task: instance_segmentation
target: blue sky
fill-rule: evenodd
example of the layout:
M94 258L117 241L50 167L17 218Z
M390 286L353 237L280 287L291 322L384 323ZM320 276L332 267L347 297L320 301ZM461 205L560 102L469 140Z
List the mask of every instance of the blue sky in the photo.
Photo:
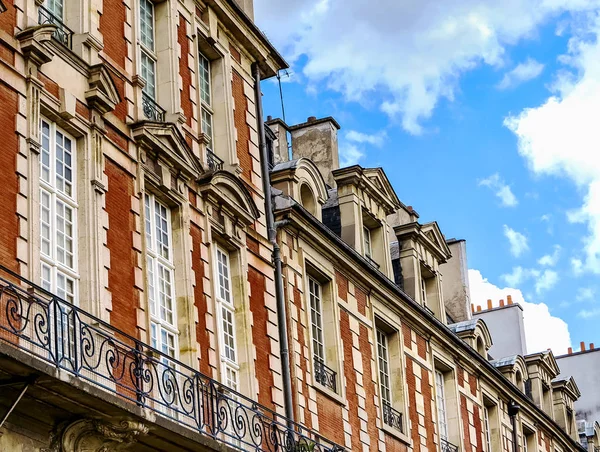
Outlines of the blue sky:
M473 302L484 305L486 298L498 299L510 294L524 305L529 352L550 347L558 354L572 344L600 342L597 325L600 320L600 282L600 159L597 148L600 138L600 46L598 42L600 0L508 0L500 3L482 0L410 1L380 0L371 3L358 0L255 0L256 21L291 63L291 77L282 77L287 124L303 122L309 116L334 116L340 124L340 152L342 162L383 167L402 201L418 210L423 222L437 220L446 236L464 238L467 244ZM281 118L279 89L274 80L263 83L265 114Z

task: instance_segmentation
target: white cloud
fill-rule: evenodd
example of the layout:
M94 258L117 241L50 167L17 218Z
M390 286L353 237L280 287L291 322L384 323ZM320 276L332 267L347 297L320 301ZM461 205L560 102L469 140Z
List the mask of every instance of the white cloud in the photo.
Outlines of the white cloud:
M539 275L538 271L531 269L524 269L521 265L513 268L511 273L501 275L501 278L510 286L518 286L525 281L530 278Z
M380 109L400 121L404 129L414 134L422 133L422 120L429 118L440 99L453 99L460 76L482 64L498 67L502 66L506 49L525 39L534 37L541 26L566 11L586 11L596 6L599 0L512 0L501 2L485 0L424 0L416 2L381 0L374 5L363 0L255 0L255 15L258 24L292 63L303 61L302 73L309 83L315 82L343 94L346 100L356 100Z
M504 236L509 240L511 254L516 257L520 256L529 249L527 237L521 233L514 230L506 225L504 225Z
M587 22L576 30L576 35L569 40L569 52L560 59L566 69L559 73L553 87L553 94L541 106L525 109L520 113L506 118L504 124L517 135L519 153L525 158L534 173L566 178L572 181L584 194L580 207L567 215L570 222L584 222L589 232L583 241L582 257L573 258L570 262L576 275L588 270L600 274L600 162L597 147L600 142L600 130L597 119L600 115L600 43L597 38L600 31L600 20L596 17L593 21Z
M588 310L584 309L579 311L577 315L581 318L588 319L600 316L600 308L596 309Z
M555 270L545 269L537 279L536 277L535 286L535 290L537 294L539 294L545 291L549 290L555 286L559 280L558 274Z
M559 245L554 245L554 250L552 254L547 254L538 259L538 264L544 266L555 266L557 263L560 257L561 250L561 246Z
M381 131L374 134L367 134L353 130L349 130L345 135L347 140L353 142L363 144L370 144L377 147L381 147L384 143L387 138L387 135L385 131Z
M343 167L354 165L364 158L365 154L360 148L353 144L345 144L340 146L339 150L340 166Z
M576 300L581 302L591 300L593 300L595 295L595 291L593 288L587 287L580 287L577 292L576 299Z
M506 73L501 81L497 86L497 88L502 90L515 87L523 83L538 77L542 72L544 68L544 65L533 59L529 58L524 62L519 64L510 71Z
M571 346L571 339L567 323L562 319L551 314L547 305L543 303L533 303L525 301L523 294L520 290L511 287L501 288L491 283L481 275L480 271L470 269L468 273L471 299L475 305L484 305L487 299L492 299L496 307L500 299L506 300L507 295L511 295L514 302L520 304L523 309L526 341L528 353L538 352L551 348L555 354L566 353L567 348Z
M500 174L496 173L485 179L480 180L478 184L480 186L484 186L490 188L501 201L501 205L508 207L513 207L517 205L518 201L516 197L513 193L509 185L508 185L501 179Z

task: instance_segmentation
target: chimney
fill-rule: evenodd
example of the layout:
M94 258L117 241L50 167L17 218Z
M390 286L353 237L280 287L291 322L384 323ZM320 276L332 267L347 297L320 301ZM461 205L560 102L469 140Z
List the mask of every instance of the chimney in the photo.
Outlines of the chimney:
M581 341L580 344L581 350L582 352L586 350L585 346L585 342L583 341Z
M589 350L594 350L594 343L590 343L589 346Z
M570 356L573 352L573 351L572 347L568 347L568 353Z
M499 306L502 307L504 307L504 301L502 298L499 302Z
M492 301L493 300L489 299L487 301L487 309L490 310L492 309Z
M477 308L477 312L481 312L482 309L480 305L478 305Z
M512 297L511 295L507 295L507 301L508 305L512 305L513 303Z
M273 142L272 147L274 164L276 164L289 161L289 146L287 133L289 128L285 122L279 118L274 119L268 115L266 123L267 127L272 131L276 138Z
M476 311L475 310L474 304L471 303L471 311L472 313Z
M337 131L341 128L332 116L319 119L311 115L304 124L303 123L289 127L290 134L291 132L293 158L296 159L303 157L309 158L318 168L327 184L332 187L335 187L335 182L331 172L339 167L338 142Z

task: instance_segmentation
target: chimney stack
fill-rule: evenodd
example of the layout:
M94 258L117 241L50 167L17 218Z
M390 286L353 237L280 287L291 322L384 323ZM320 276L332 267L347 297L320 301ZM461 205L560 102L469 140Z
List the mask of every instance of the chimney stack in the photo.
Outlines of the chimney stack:
M504 307L504 301L502 298L499 302L499 306L502 307Z
M278 118L273 119L270 115L267 118L266 124L276 137L276 138L273 142L273 159L275 165L289 160L288 138L287 135L289 127L282 119Z
M581 350L582 352L586 350L585 343L586 342L582 341L580 343Z
M594 347L594 343L590 343L589 346L589 350L593 350L595 349Z
M513 303L512 297L511 295L507 295L507 301L508 305L512 305Z
M490 310L492 309L492 301L493 300L489 299L487 301L487 309Z
M318 119L314 116L310 116L305 123L303 123L289 127L292 140L292 145L293 159L304 157L308 158L313 161L318 168L327 184L331 187L335 187L335 182L331 171L339 168L338 142L337 131L341 128L334 118L328 117Z
M478 305L477 308L477 312L481 312L482 309L480 305Z
M573 351L572 347L568 347L568 353L570 356L573 352Z

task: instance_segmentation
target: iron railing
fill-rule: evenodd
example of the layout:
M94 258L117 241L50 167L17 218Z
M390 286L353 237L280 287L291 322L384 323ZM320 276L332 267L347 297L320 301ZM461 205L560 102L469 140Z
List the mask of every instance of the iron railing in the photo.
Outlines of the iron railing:
M152 121L161 122L165 122L165 115L166 111L155 102L150 96L143 92L142 93L142 106L144 114L146 118Z
M326 387L330 389L334 392L337 392L337 373L332 369L325 365L325 363L319 358L316 355L314 358L314 362L315 378L317 382Z
M51 24L57 26L52 36L59 42L67 48L72 49L72 39L74 32L65 25L59 18L54 15L47 9L42 6L38 6L38 24L41 25L47 24Z
M224 161L221 159L213 152L209 149L206 150L207 164L210 171L218 171L223 169L223 167Z
M458 452L458 446L455 445L442 438L440 441L440 448L441 452Z
M300 451L341 452L343 448L298 424L293 423L286 418L121 331L0 266L12 281L0 277L0 339L85 381L170 419L238 450L260 452L296 452Z
M600 452L600 447L594 447L594 452Z
M382 406L383 418L385 424L398 430L403 433L402 417L402 413L396 410L387 402L383 402Z

